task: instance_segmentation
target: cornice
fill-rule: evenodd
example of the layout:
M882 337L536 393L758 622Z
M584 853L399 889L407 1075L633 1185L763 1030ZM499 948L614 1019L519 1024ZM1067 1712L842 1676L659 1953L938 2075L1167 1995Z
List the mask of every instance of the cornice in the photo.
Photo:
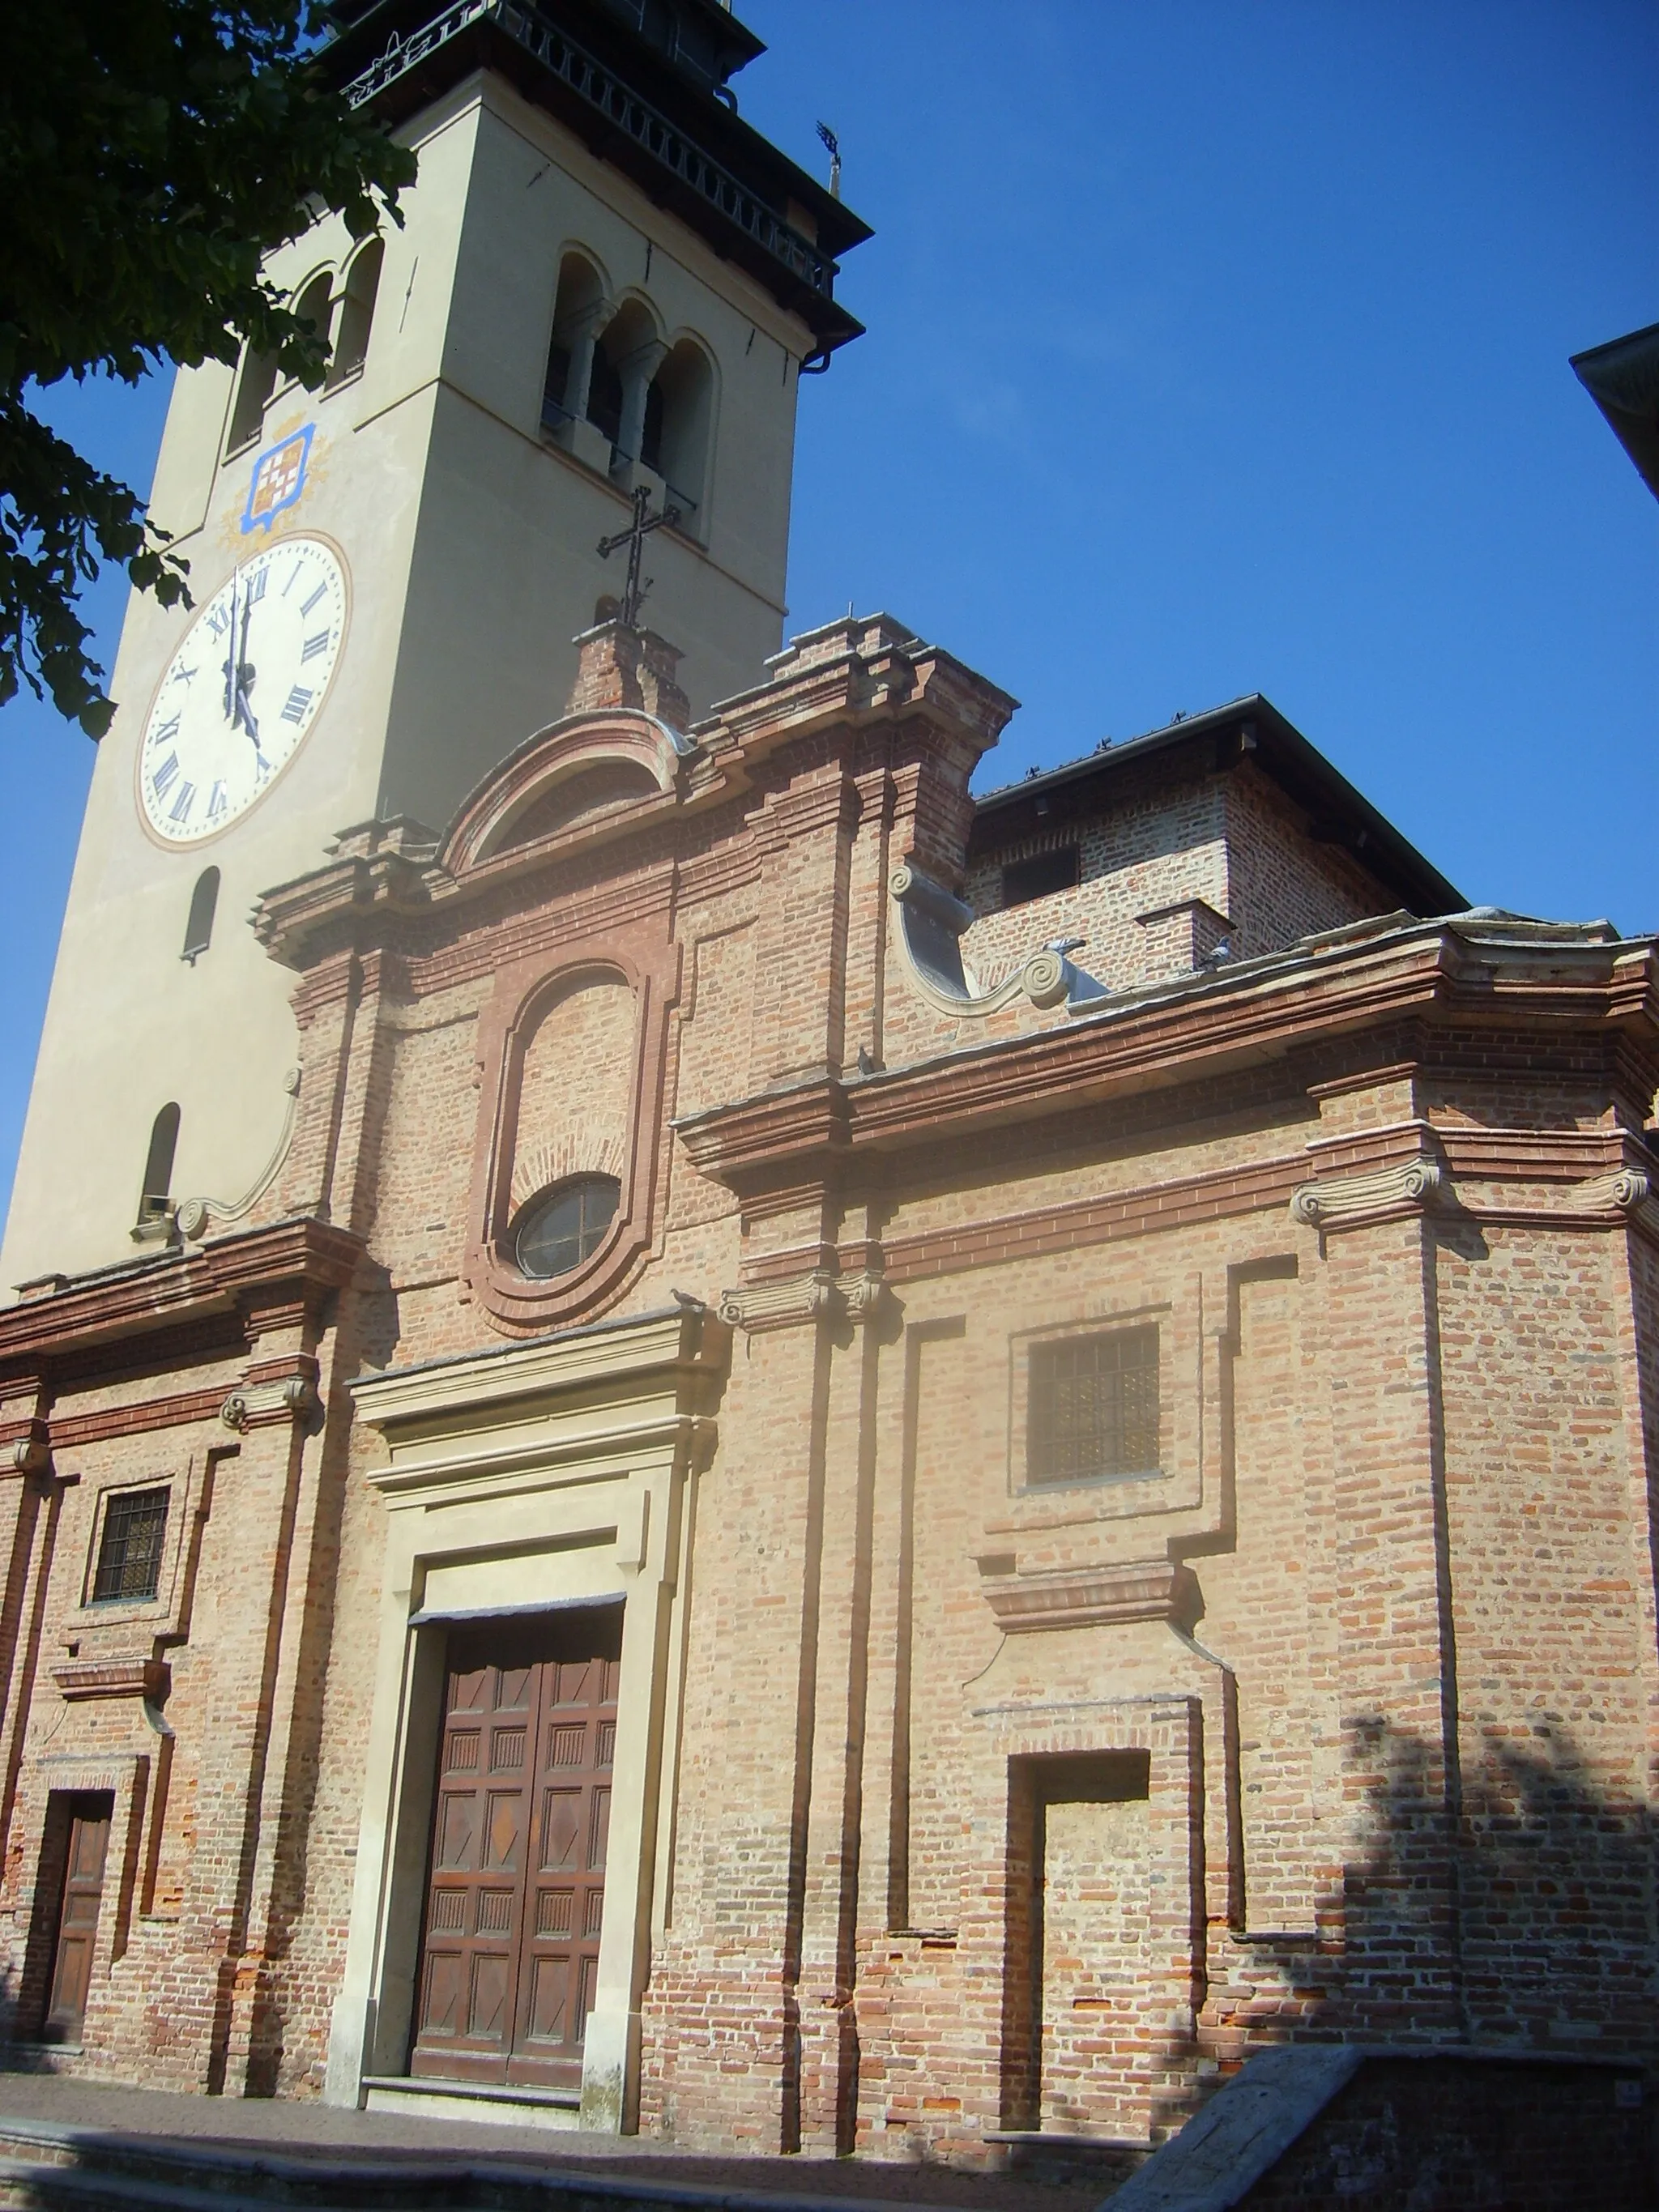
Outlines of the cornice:
M500 1412L508 1407L604 1384L608 1395L623 1395L641 1378L716 1371L723 1367L730 1340L706 1308L694 1304L623 1321L562 1332L539 1341L425 1363L411 1368L367 1374L348 1386L364 1421L389 1437L445 1421L458 1410Z
M507 1350L443 1359L413 1369L362 1377L349 1386L360 1418L384 1438L389 1460L367 1479L392 1502L420 1503L423 1493L525 1480L566 1480L565 1471L580 1468L584 1480L635 1471L647 1461L691 1466L713 1438L713 1413L729 1352L730 1331L700 1303L688 1302L670 1310L572 1331Z
M326 866L264 893L255 906L252 926L257 939L275 960L295 969L313 969L329 956L360 947L367 930L371 937L384 933L388 926L423 914L429 908L434 875L426 855L386 849L346 854Z
M1221 1078L1230 1072L1414 1018L1429 1031L1451 1026L1505 1030L1523 1044L1574 1033L1623 1031L1615 1042L1636 1048L1659 1079L1659 1014L1647 976L1653 950L1579 944L1492 947L1502 974L1449 925L1421 924L1370 939L1300 950L1115 1004L1058 1029L986 1043L905 1069L805 1092L765 1094L691 1117L677 1126L696 1167L737 1187L762 1175L804 1174L807 1152L873 1154L937 1144L949 1135L1027 1121L1127 1093ZM1580 980L1562 974L1574 962L1587 971Z
M848 1086L826 1076L781 1091L760 1094L733 1107L714 1108L673 1122L695 1166L718 1179L738 1182L751 1176L763 1178L775 1164L799 1163L803 1155L823 1156L843 1153L848 1146Z
M63 1282L60 1286L0 1312L0 1367L53 1358L112 1341L121 1341L201 1316L268 1303L272 1291L301 1303L349 1280L365 1249L361 1237L307 1216L232 1235L163 1259Z

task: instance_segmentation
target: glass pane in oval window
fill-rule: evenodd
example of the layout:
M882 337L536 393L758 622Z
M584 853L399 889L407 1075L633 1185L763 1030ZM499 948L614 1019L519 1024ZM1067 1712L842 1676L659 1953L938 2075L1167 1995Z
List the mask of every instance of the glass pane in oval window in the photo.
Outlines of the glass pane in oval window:
M592 1254L607 1231L620 1203L620 1183L613 1177L595 1175L568 1181L538 1196L520 1214L513 1240L518 1267L528 1277L544 1280L570 1272Z

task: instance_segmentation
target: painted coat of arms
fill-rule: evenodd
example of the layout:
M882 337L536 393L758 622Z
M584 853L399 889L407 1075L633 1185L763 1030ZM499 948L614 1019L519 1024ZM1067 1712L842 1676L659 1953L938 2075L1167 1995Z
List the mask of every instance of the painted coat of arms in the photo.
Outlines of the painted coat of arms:
M268 532L276 515L295 504L303 492L314 426L307 425L262 453L255 461L246 506L240 526L244 535L260 526Z

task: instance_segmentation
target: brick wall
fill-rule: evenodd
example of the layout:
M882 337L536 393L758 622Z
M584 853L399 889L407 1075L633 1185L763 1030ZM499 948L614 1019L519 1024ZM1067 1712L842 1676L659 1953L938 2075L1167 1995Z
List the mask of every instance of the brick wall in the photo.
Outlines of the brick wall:
M887 876L907 852L963 863L967 778L996 710L935 662L879 697L890 639L814 647L734 723L706 730L675 805L631 840L625 812L551 826L507 859L412 877L377 849L271 902L261 926L296 969L305 1065L295 1139L268 1215L327 1213L366 1240L362 1262L325 1292L203 1291L191 1328L138 1312L125 1336L6 1352L0 1409L52 1430L52 1459L0 1489L6 1865L0 1917L14 1996L26 1974L50 1792L116 1778L127 1902L108 1914L81 2069L231 2090L317 2092L346 1948L381 1603L386 1516L343 1384L354 1376L505 1341L465 1271L481 1147L517 1116L514 1202L561 1174L619 1161L636 1111L658 1175L638 1258L580 1320L723 1300L737 1329L674 1597L679 1750L654 1877L641 2124L678 2142L995 2162L994 2136L1039 2124L1150 2141L1261 2040L1300 2034L1650 2049L1645 1865L1659 1715L1649 1483L1659 1441L1659 1262L1650 1211L1611 1194L1613 1170L1651 1159L1639 1131L1656 1058L1639 949L1382 932L1241 990L1222 977L1139 1013L957 1024L921 999L896 946ZM1382 895L1246 765L1224 776L1137 787L1090 842L1080 892L1000 915L981 869L969 953L992 969L1089 903L1105 981L1149 974L1147 911L1200 897L1253 952L1360 915ZM1133 1324L1158 1332L1159 1464L1120 1478L1036 1484L1025 1461L1031 1348L1060 1334ZM194 1551L164 1624L77 1617L101 1486L160 1478L193 1486ZM486 1033L501 976L528 994L572 945L665 945L661 1097L630 1088L645 988L627 960L561 993L495 1096ZM228 1425L220 1407L282 1362L315 1361L321 1408ZM164 1711L132 1693L65 1697L57 1671L98 1653L170 1668ZM1139 1761L1146 1796L1065 1792L1102 1761ZM1052 1838L1056 1908L1044 1933L1035 1869Z

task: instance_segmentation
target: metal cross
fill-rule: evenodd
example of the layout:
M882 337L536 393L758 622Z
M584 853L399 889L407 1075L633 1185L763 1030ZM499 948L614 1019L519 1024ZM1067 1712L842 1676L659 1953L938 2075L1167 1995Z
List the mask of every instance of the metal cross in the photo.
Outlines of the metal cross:
M629 550L627 577L618 617L623 627L636 629L641 604L653 580L641 579L641 569L645 536L663 526L676 526L682 520L680 510L670 503L656 515L649 515L650 489L641 484L632 493L633 518L629 527L600 539L597 550L605 559L625 544Z

